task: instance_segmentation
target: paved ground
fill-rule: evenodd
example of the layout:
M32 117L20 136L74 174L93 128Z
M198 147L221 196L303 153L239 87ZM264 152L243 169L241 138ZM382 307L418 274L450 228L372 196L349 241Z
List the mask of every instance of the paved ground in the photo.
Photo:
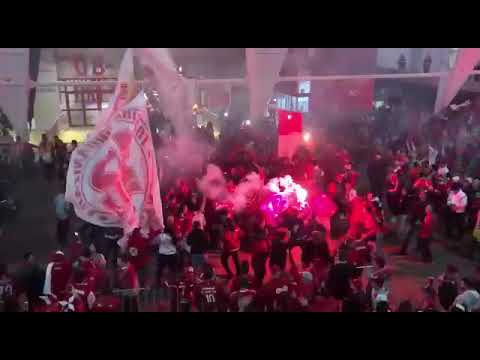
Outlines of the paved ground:
M55 237L55 227L53 203L53 197L58 189L58 184L48 184L40 175L34 178L16 183L16 195L22 205L19 215L15 222L7 227L5 235L0 241L0 262L14 264L21 261L23 253L28 250L33 251L41 262L46 262L49 253L57 248ZM454 254L439 243L434 243L432 247L434 262L430 264L425 264L406 258L389 258L390 263L394 267L393 286L393 303L405 298L420 299L420 290L427 276L440 274L447 263L456 264L461 270L463 274L471 273L474 264L470 261ZM219 274L223 273L217 254L211 256ZM396 249L398 245L391 241L386 242L386 252L390 253ZM242 254L243 259L249 254Z

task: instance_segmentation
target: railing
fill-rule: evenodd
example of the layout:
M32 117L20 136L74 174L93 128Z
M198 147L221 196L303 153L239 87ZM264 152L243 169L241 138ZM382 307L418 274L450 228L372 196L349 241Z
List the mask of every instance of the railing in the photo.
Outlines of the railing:
M114 77L89 77L64 78L59 78L59 83L63 83L65 86L58 86L60 95L64 97L64 103L65 107L61 110L67 113L68 122L70 126L88 126L87 117L87 112L91 111L102 112L102 105L105 98L106 97L113 95L116 78ZM82 112L82 119L80 124L74 124L72 120L72 112ZM94 107L89 107L86 105L94 103ZM73 104L80 104L80 107L74 107ZM106 85L105 82L109 83L114 82L112 85ZM72 94L75 99L69 99Z
M121 312L165 312L170 310L170 298L168 289L164 288L142 288L138 289L114 289L112 293L121 300Z

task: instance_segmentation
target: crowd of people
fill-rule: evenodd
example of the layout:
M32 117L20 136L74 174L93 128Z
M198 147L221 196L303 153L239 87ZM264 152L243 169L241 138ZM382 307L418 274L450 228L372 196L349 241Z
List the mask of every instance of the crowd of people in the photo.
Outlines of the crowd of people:
M462 278L454 265L447 265L444 274L427 279L421 303L405 300L396 310L391 307L391 280L394 275L383 247L385 237L396 237L402 244L396 256L418 251L421 262L434 262L430 246L435 233L440 231L455 245L466 235L480 238L480 179L455 174L451 160L431 146L423 149L415 139L407 138L403 144L397 140L376 146L370 152L367 162L367 185L351 153L338 145L322 144L315 150L301 147L292 159L280 158L261 150L261 143L247 143L240 137L224 139L208 160L224 171L228 189L234 189L251 172L258 173L265 183L272 178L290 175L309 190L309 209L289 207L272 223L255 200L241 212L208 197L199 188L197 179L203 175L179 172L161 183L165 229L147 234L138 229L129 236L125 250L118 247L116 242L124 235L120 229L102 228L85 223L71 231L72 208L64 199L65 177L69 156L78 144L73 141L69 149L57 136L51 144L45 135L38 148L40 166L49 182L57 175L61 189L55 199L59 248L52 256L45 270L36 264L33 254L27 252L22 270L11 278L5 265L0 268L0 297L5 311L139 311L139 293L153 289L162 289L167 305L162 309L170 311L232 312L301 311L387 312L392 311L477 311L480 307L480 269ZM332 204L333 211L322 211L314 202Z

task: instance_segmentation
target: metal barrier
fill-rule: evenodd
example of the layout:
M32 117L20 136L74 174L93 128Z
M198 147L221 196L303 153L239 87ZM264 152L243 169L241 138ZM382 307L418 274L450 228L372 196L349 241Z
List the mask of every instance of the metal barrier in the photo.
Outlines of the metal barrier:
M139 289L115 289L111 292L120 298L121 302L121 312L165 312L169 311L170 298L168 290L164 288L141 288Z

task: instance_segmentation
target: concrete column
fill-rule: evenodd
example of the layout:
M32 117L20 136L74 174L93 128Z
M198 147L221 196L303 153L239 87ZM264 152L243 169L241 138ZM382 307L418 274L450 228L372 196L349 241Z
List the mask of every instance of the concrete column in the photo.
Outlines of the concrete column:
M34 110L35 128L31 130L38 130L44 132L50 130L55 124L61 115L60 99L59 92L57 87L39 87L37 90L34 106ZM53 53L53 49L42 49L39 69L38 82L50 82L58 80L57 65Z
M273 88L279 78L279 73L287 53L288 48L246 48L246 61L250 103L249 107L250 111L250 119L253 121L263 118L268 101L273 94Z
M0 84L0 105L8 117L16 133L24 138L28 137L28 118L29 68L29 48L0 48L0 79L8 80L6 83L10 82L17 85L13 86L7 86Z

